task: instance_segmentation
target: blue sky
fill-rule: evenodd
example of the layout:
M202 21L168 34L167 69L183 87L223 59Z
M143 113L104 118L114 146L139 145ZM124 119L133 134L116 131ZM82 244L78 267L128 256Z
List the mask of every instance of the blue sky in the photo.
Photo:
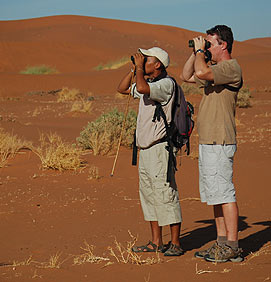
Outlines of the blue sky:
M215 0L134 0L136 1L125 0L0 0L0 20L11 20L31 18L54 15L80 15L133 21L140 22L173 26L179 27L195 31L204 32L209 28L217 24L225 24L231 27L233 31L235 39L241 41L252 38L265 37L271 37L271 0L229 0L225 1Z

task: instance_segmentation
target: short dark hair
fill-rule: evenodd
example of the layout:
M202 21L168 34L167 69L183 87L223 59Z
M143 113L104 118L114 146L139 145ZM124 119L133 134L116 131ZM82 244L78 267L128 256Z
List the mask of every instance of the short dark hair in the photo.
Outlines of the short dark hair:
M225 25L216 25L216 26L206 31L207 35L212 35L216 34L220 40L227 42L227 49L230 54L231 54L232 50L233 40L234 42L233 34L231 28Z

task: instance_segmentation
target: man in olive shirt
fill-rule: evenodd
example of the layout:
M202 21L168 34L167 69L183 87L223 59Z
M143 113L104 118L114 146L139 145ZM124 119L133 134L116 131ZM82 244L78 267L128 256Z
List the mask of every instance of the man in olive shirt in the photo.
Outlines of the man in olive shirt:
M194 51L185 64L181 76L182 79L187 82L195 82L200 87L204 87L204 93L199 108L197 123L199 138L199 185L201 201L213 206L215 220L217 232L217 240L209 249L196 252L194 257L203 258L208 261L221 262L231 261L235 262L239 262L243 260L238 244L238 208L235 196L235 189L232 180L233 168L233 159L236 149L236 139L235 110L238 91L242 85L242 74L241 69L236 60L231 58L233 39L233 35L231 29L224 25L218 25L208 30L206 40L210 42L210 46L207 52L211 53L211 63L206 63L206 43L205 39L201 36L194 38Z

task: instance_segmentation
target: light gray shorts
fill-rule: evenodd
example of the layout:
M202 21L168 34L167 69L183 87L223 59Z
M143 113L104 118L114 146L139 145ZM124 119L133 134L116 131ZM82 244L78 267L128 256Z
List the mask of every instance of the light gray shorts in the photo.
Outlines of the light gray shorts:
M173 179L171 183L166 183L169 152L165 149L167 142L159 143L147 149L141 149L139 159L139 193L145 221L158 221L158 226L163 226L176 223L180 223L182 220L180 203L179 202L179 197L175 179Z
M214 205L233 202L236 202L235 191L234 185L232 181L233 173L233 161L234 155L236 151L236 145L211 145L199 144L199 189L202 202L205 202L209 205Z

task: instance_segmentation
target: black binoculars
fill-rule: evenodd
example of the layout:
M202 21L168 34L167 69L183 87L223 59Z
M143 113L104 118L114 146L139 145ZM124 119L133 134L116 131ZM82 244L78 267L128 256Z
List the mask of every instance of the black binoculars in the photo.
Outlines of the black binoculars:
M135 63L135 61L133 56L131 56L131 60L134 65ZM146 62L147 61L147 57L144 57L144 66Z
M209 41L205 40L205 50L209 49L211 47L211 43ZM189 47L194 48L194 40L189 40L189 41L188 44L189 42Z

